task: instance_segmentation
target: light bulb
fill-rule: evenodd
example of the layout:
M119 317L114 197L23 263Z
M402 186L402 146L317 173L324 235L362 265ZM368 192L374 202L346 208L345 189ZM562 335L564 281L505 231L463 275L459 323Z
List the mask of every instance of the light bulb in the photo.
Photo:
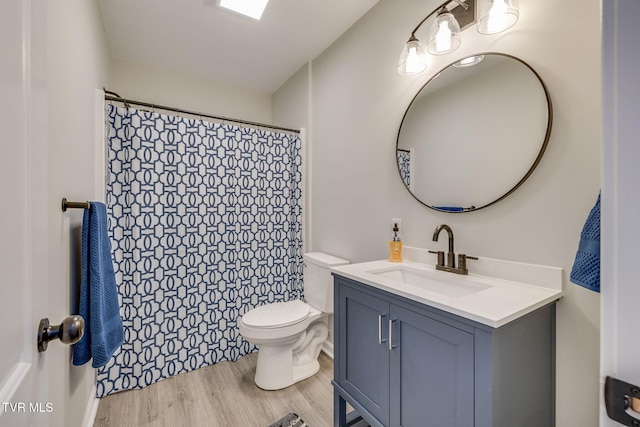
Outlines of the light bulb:
M407 75L411 75L418 74L426 70L427 62L426 54L416 38L414 38L409 40L405 46L400 56L398 71L400 74Z
M420 56L416 47L412 47L409 49L409 53L407 57L406 67L407 73L415 74L424 70L423 62L421 61Z
M444 21L440 22L438 31L436 35L435 42L436 49L438 52L449 51L451 48L451 43L452 33L448 26L448 22Z
M487 28L488 32L492 33L499 32L505 26L507 7L503 0L495 0L493 5L489 13L487 24Z
M478 31L483 34L494 34L504 31L514 25L518 21L519 12L517 0L483 0L479 12Z
M428 52L435 55L442 55L453 51L459 47L460 43L460 26L452 13L445 8L442 8L439 12L430 30L428 39L427 48Z

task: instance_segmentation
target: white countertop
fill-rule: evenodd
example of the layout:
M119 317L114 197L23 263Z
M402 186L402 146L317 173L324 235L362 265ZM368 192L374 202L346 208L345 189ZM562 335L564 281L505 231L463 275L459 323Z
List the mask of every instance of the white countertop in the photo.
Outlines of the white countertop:
M434 266L418 262L406 261L400 263L383 260L351 264L332 268L331 270L340 275L406 298L492 327L497 328L558 299L562 296L562 270L554 267L538 266L484 258L480 258L485 264L501 266L508 265L516 271L521 264L528 278L532 269L542 271L542 277L548 277L551 283L534 284L471 273L462 275L436 270ZM372 273L394 268L403 265L415 271L421 271L438 280L442 280L444 286L471 285L482 289L457 296L451 296L392 278Z

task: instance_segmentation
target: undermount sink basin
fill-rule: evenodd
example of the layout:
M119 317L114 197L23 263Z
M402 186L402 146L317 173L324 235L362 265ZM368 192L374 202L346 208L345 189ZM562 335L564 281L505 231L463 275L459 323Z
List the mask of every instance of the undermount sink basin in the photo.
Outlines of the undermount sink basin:
M406 265L400 264L401 265L381 269L368 271L368 273L384 278L403 283L403 284L418 287L430 291L452 297L460 297L482 291L491 287L489 284L479 282L474 280L468 276L457 276L451 273L436 271L431 272L410 267Z

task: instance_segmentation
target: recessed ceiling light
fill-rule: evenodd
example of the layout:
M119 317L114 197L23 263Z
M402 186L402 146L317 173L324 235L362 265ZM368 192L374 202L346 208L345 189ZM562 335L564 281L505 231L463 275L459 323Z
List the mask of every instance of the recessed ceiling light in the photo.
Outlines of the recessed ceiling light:
M259 21L269 0L220 0L219 5L220 7L225 8L252 18Z

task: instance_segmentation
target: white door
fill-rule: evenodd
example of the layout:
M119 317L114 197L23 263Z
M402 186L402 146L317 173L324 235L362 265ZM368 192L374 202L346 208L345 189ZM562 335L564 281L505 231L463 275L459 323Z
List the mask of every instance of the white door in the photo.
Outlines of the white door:
M603 0L603 94L603 151L602 228L601 254L602 260L601 293L601 381L607 376L615 377L627 383L640 386L640 267L640 162L640 0ZM601 399L600 426L616 426L625 425L609 419Z
M47 267L46 170L47 159L46 138L45 38L46 5L40 0L13 0L3 2L0 14L0 190L0 343L0 426L47 425L48 412L53 410L47 399L46 360L37 353L36 334L40 316L45 315L47 296L46 271Z

